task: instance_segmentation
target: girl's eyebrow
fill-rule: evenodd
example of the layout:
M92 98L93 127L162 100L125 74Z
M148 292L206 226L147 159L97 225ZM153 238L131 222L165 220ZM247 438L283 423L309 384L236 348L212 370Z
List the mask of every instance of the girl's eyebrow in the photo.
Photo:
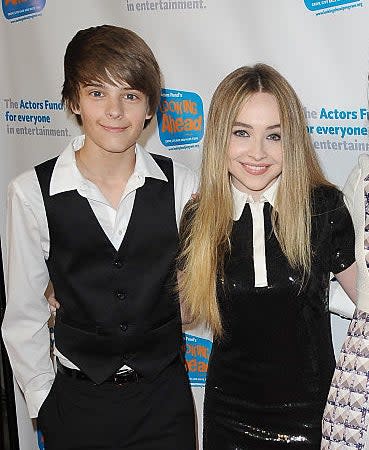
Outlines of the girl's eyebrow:
M250 125L242 122L235 122L233 126L241 126L247 128L254 128ZM271 130L270 129L280 128L280 124L276 124L274 125L269 126L265 129Z

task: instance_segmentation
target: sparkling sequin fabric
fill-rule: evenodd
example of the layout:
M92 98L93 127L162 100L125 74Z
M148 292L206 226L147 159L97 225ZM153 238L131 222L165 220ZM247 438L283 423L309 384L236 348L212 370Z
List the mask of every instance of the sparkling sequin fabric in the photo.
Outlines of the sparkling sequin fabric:
M300 273L289 266L272 231L271 217L272 207L266 202L264 210L265 244L268 286L255 288L253 260L252 223L250 208L246 205L240 220L234 223L231 239L231 253L225 262L224 277L218 281L218 298L224 329L223 338L214 342L209 364L204 409L204 450L259 450L286 449L319 450L321 440L321 419L335 365L332 342L328 306L329 272L338 273L351 265L354 260L354 235L351 219L340 194L335 188L318 188L314 194L314 215L312 222L313 267L309 277L302 286Z
M360 450L366 448L367 433L369 417L369 314L357 310L350 324L347 336L344 342L333 377L323 418L323 428L322 450L355 449Z

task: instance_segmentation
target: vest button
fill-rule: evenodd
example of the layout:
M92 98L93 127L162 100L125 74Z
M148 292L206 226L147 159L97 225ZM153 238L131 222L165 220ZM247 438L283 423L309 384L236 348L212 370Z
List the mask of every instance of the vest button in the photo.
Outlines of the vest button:
M117 291L116 293L116 297L120 300L124 300L127 296L127 294L121 291Z
M122 261L118 258L119 259L115 259L113 263L115 267L119 269L122 268L123 264Z
M126 330L127 332L128 326L128 325L124 323L120 324L120 327L121 331L125 332Z

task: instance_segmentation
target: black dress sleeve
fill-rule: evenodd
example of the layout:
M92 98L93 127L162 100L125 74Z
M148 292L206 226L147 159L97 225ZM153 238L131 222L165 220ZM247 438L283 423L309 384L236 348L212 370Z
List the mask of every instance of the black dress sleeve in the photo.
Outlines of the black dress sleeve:
M343 195L338 189L331 187L321 187L316 194L317 203L319 203L319 214L318 225L322 231L326 229L327 233L324 232L324 242L323 243L324 257L328 270L335 274L339 273L351 266L355 260L355 235L352 220L349 212L344 202Z

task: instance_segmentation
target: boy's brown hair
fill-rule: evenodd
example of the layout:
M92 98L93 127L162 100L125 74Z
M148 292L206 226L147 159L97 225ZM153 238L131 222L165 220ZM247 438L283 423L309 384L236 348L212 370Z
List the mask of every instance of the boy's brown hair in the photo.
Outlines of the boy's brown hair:
M62 101L69 111L79 108L79 93L81 85L86 85L96 82L103 82L111 84L113 80L118 83L128 83L131 88L142 92L148 97L148 114L154 114L160 101L161 75L159 66L151 50L142 38L132 31L127 29L110 25L103 25L78 31L67 47L64 59L64 82L62 92ZM77 122L82 125L81 116L76 114ZM144 124L146 128L151 119L147 119Z

